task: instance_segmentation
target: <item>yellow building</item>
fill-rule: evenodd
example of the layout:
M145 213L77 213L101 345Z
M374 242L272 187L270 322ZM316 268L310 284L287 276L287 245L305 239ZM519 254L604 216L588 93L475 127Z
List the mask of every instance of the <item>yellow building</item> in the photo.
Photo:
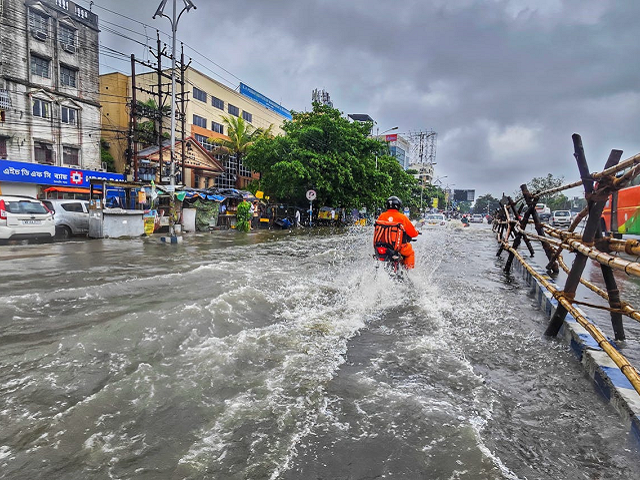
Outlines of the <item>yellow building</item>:
M240 92L234 90L192 68L185 70L185 81L184 90L187 94L185 118L185 137L192 137L202 144L210 152L214 146L207 141L212 138L227 138L227 128L223 121L223 117L228 116L240 117L255 128L267 129L272 125L272 134L278 135L283 133L281 127L285 119L291 118L287 110L244 84L240 84ZM127 144L126 137L128 126L128 109L125 104L131 99L131 78L118 73L101 75L100 89L103 112L103 138L107 139L112 147L112 154L121 158L116 162L124 169ZM236 162L234 158L221 158L225 171L217 180L217 186L222 187L242 188L252 179L251 172ZM158 78L155 71L136 75L136 87L149 91L157 91ZM154 97L151 94L137 90L135 99L144 102ZM168 117L163 124L163 132L170 132ZM176 120L176 138L180 136L180 121ZM170 106L170 98L168 94L162 103ZM185 171L185 182L190 178ZM181 92L179 83L176 92ZM182 152L175 150L178 156Z
M108 148L115 160L116 172L124 173L126 162L127 136L129 127L129 112L128 103L131 99L130 88L130 77L118 72L100 75L99 88L99 101L101 105L102 115L101 123L102 127L101 138L107 142Z

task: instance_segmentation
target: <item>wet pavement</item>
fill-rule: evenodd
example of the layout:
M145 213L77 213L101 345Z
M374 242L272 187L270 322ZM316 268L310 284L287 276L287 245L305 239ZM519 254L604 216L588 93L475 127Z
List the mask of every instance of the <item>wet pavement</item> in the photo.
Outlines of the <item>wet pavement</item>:
M417 265L408 282L396 282L376 268L371 256L371 229L239 233L231 231L187 236L181 245L165 245L154 239L71 241L40 245L0 246L3 286L0 290L0 479L369 479L373 478L434 479L635 479L640 465L640 449L616 412L599 395L564 341L544 338L546 320L519 277L503 275L504 260L495 256L497 246L488 224L456 229L450 226L426 229L415 245ZM640 305L637 281L621 277L622 297ZM638 338L636 325L628 326L628 336Z

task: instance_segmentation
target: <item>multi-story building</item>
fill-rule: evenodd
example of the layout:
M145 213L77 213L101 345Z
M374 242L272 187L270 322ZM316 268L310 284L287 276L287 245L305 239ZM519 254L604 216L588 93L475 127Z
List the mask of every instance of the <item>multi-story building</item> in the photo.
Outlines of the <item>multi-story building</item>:
M128 143L129 115L129 103L131 99L131 93L130 88L131 84L130 77L118 72L99 75L99 99L102 106L102 116L101 120L102 128L101 138L106 142L106 146L114 158L116 172L125 172Z
M398 162L402 167L405 170L409 169L410 163L410 158L409 154L411 146L410 142L399 134L388 134L386 135L381 135L376 137L379 141L387 142L389 146L389 152L391 156L395 157Z
M90 11L68 0L0 0L0 158L6 161L35 163L48 166L95 170L100 170L100 106L98 102L99 61L98 56L98 17ZM31 194L40 193L30 189Z
M184 136L192 137L210 152L216 147L211 140L218 138L229 139L224 117L240 117L253 128L271 129L273 135L283 134L282 128L283 120L292 118L290 113L280 105L242 83L238 92L216 81L199 71L189 67L185 72L185 91L188 95L185 111L186 122ZM132 95L131 77L115 73L100 76L100 90L105 105L111 105L104 108L102 121L104 138L109 138L110 145L117 145L112 151L115 156L119 154L121 158L116 160L119 165L127 161L122 157L126 149L127 137L121 133L128 130L128 116L123 115ZM215 186L225 188L243 188L252 178L252 173L233 157L225 156L217 156L224 168L224 172L215 178ZM157 72L136 73L136 87L149 91L157 91ZM185 172L185 185L197 187L202 182L195 179L195 175ZM153 98L150 94L136 89L136 101L145 102ZM163 124L163 132L169 132L167 120ZM180 151L176 147L177 161L180 161ZM212 182L208 180L204 183L209 187ZM175 137L180 140L180 134L178 130ZM166 155L163 160L168 160Z
M414 170L418 173L414 173L414 177L418 180L419 184L423 186L432 184L434 176L434 164L428 163L416 163L410 165L408 169Z

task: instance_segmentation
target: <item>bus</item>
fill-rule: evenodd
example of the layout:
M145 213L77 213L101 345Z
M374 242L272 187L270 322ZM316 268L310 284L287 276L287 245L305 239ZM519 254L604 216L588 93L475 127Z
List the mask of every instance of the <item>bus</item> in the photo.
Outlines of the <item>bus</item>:
M631 234L640 235L640 175L631 181L628 187L623 188L611 195L607 201L601 217L601 227L604 232L609 232L623 234Z

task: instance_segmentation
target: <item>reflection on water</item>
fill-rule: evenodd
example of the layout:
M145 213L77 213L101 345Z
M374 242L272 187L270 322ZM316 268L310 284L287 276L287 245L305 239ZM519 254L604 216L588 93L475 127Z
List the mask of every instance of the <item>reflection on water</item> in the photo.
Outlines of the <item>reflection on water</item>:
M613 409L600 400L564 343L542 339L544 319L516 278L506 283L489 229L476 225L466 229L442 228L427 229L416 244L417 266L407 283L395 282L375 266L370 250L370 229L333 232L260 232L244 235L226 231L187 237L184 244L171 246L151 240L107 240L2 248L0 254L5 280L0 296L0 396L0 462L3 478L130 479L469 478L635 478L639 452Z

